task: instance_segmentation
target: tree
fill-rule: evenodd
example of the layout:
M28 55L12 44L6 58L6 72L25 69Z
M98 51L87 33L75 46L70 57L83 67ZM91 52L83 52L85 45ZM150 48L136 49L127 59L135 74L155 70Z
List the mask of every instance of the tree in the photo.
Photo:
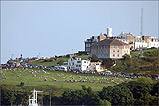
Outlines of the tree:
M108 69L112 67L115 63L115 60L114 60L110 58L105 58L107 59L103 59L102 65L103 67Z
M153 82L151 78L141 77L142 78L138 78L137 81L137 82L146 84L151 85Z
M1 92L1 97L2 105L11 105L12 106L14 102L16 99L14 92L10 91L6 89L2 89Z
M133 94L134 100L135 98L134 105L150 105L150 102L152 105L151 101L154 100L155 100L151 95L152 89L153 85L152 87L153 83L152 85L151 80L152 79L142 78L137 81L132 81L127 84L127 86Z
M30 92L23 92L25 93L21 92L15 92L16 99L14 103L14 105L20 105L20 104L24 105L28 105L28 98L30 94L28 93Z
M111 103L108 101L104 99L103 101L102 98L99 102L99 105L102 106L111 106Z
M77 90L73 91L64 91L63 95L62 93L62 98L61 98L63 101L65 105L81 105L85 103L85 99L88 94L86 91L82 90Z
M91 62L98 62L100 60L98 58L94 53L91 58Z
M85 101L85 105L99 105L99 101L101 100L97 92L90 92L92 93L88 93L87 97L85 98L86 100Z
M159 97L159 82L155 83L157 84L154 84L153 89L152 87L151 95L158 97Z
M109 101L109 103L110 101L112 105L132 105L134 100L132 92L126 87L128 86L121 85L123 86L118 86L120 85L112 87L110 86L106 88L104 87L102 91L100 92L100 96L101 98Z
M92 93L93 91L91 87L88 87L87 90L88 93Z
M61 59L57 62L58 65L62 65L62 64L64 61L65 60Z
M88 90L87 89L85 85L82 85L82 89L84 90Z
M126 54L122 56L124 60L129 60L130 59L130 55Z
M112 101L112 97L111 96L113 91L113 87L111 86L107 86L109 87L103 87L102 91L99 93L100 98L103 99L108 100L110 103Z

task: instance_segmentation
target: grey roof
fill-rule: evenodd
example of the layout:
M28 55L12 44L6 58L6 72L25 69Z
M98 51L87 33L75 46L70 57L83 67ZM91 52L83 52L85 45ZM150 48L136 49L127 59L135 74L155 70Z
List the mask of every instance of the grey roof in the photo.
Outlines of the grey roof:
M123 42L116 39L107 39L103 40L99 42L92 44L92 46L99 45L120 45L118 46L123 45L129 45L125 43L123 43Z

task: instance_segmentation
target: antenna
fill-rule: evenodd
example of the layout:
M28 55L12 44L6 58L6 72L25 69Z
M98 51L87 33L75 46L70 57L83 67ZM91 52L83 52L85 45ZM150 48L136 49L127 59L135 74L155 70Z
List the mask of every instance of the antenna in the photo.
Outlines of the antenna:
M11 54L11 60L13 60L13 55L15 54Z
M141 30L140 34L143 35L143 8L141 8Z

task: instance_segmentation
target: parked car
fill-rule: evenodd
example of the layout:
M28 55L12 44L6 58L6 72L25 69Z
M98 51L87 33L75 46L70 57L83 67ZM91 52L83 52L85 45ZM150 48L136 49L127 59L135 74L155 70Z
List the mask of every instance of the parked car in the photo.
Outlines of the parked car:
M110 75L112 75L112 72L111 71L107 71L103 74Z

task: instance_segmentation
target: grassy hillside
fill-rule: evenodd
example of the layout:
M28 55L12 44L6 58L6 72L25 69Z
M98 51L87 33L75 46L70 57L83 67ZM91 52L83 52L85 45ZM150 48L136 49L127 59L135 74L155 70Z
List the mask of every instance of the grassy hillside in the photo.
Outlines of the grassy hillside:
M128 58L124 60L125 59L120 59L116 61L117 65L111 69L110 70L117 72L133 73L142 74L149 74L158 75L159 73L159 49L150 49L148 50L143 50L143 56L145 56L141 58L139 57L140 51L132 51L131 54L131 58Z
M62 63L67 61L69 58L63 57L61 58L51 58L43 60L34 60L31 62L29 63L35 66L37 65L48 66L56 66L57 64L61 65ZM76 57L85 59L89 59L88 58L89 55L84 55L78 56L78 55Z
M93 90L98 91L102 90L103 87L112 86L116 85L115 82L118 83L126 82L135 80L135 79L120 77L116 77L112 76L112 77L107 76L103 76L91 74L84 74L78 73L80 74L70 72L52 71L47 71L49 70L42 71L42 69L26 69L16 68L15 71L7 69L2 69L0 72L0 79L1 77L0 85L4 85L5 84L7 85L9 89L16 90L31 90L35 88L39 90L45 90L47 91L53 89L58 92L56 94L58 97L64 90L69 89L82 89L82 85L88 86L92 87ZM64 80L77 80L77 82L69 82ZM22 82L24 82L24 86L20 86L21 81ZM81 80L87 80L86 82L80 81L82 82L78 82ZM99 83L102 79L103 83ZM105 83L103 82L107 82L107 84ZM48 79L45 81L43 80ZM113 78L113 82L112 80ZM108 83L109 81L109 85Z
M117 65L114 67L108 70L110 70L114 72L119 72L135 74L149 74L158 75L159 73L159 49L150 49L148 50L143 50L143 56L145 56L141 58L139 57L140 51L131 51L131 58L127 58L126 60L122 59L116 60ZM31 62L30 64L35 65L52 66L54 66L58 64L61 64L69 59L70 58L66 58L62 57L64 58L52 58L44 60L39 60L35 61L37 60ZM77 56L75 57L83 58L87 59L89 55L83 55L79 56Z

